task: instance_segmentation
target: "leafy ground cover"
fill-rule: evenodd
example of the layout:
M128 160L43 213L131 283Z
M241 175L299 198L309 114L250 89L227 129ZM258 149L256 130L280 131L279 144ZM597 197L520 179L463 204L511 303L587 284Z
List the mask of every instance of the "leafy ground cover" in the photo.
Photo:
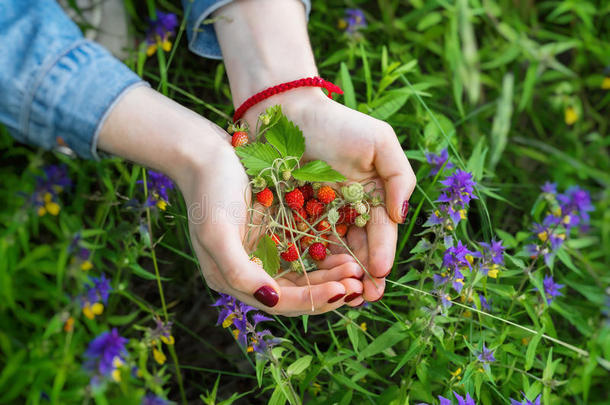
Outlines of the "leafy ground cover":
M401 226L396 261L382 301L321 316L296 318L266 317L229 297L206 289L188 240L186 209L177 189L164 176L113 158L97 163L80 161L17 144L1 128L0 261L0 403L96 403L100 404L227 403L449 404L560 403L609 403L607 383L610 367L610 193L608 118L610 114L610 5L602 1L416 1L343 2L314 0L309 28L321 75L343 87L345 105L388 121L396 131L419 181L407 223ZM232 110L222 62L202 61L188 52L182 24L176 31L171 52L161 45L147 54L146 32L153 9L174 13L184 22L179 2L154 0L141 4L127 0L133 35L139 39L126 63L164 93L225 127ZM250 344L268 330L268 346Z

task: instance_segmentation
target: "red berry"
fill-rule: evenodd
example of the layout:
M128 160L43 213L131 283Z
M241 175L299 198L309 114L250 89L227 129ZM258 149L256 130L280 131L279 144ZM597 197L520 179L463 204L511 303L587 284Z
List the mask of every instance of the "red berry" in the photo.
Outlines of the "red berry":
M304 250L308 247L314 242L314 238L311 236L305 236L301 238L300 243L301 249Z
M309 248L309 254L313 259L318 261L320 260L324 260L326 256L326 248L323 243L318 242L314 242Z
M257 201L264 206L267 207L271 206L274 197L272 192L267 186L266 188L259 192L256 196Z
M293 243L290 243L287 250L286 251L281 253L280 255L284 260L288 262L292 262L298 259L299 255L298 251L296 247Z
M280 240L277 234L274 233L270 235L271 238L277 246L278 245L280 244Z
M343 224L337 224L335 228L339 236L343 236L346 234L347 230L347 225Z
M316 229L317 230L322 232L326 231L331 228L331 227L330 223L326 220L319 221L321 222L317 224Z
M312 219L317 217L322 214L324 207L325 206L316 199L310 199L307 203L305 208L308 214Z
M302 192L298 189L294 189L286 194L285 197L286 204L292 209L295 210L299 208L302 208L304 204L304 198Z
M334 200L336 196L334 191L331 187L327 186L322 186L318 191L317 196L318 200L324 204L328 204Z
M238 147L248 143L248 136L246 132L242 131L238 131L233 134L231 143L234 148Z
M313 197L314 193L313 187L309 184L299 187L299 188L303 195L305 200L306 201Z
M352 207L349 205L348 205L341 207L339 210L339 223L349 224L353 224L357 216L359 215L357 211Z
M293 214L294 220L298 223L303 222L303 220L306 220L308 215L305 209L301 207L302 208L293 209Z

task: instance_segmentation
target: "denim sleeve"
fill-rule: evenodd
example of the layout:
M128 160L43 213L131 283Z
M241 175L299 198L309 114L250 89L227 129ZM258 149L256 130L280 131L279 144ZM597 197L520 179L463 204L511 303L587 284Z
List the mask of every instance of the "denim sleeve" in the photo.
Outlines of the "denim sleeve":
M65 14L55 0L1 0L0 5L0 88L0 120L17 140L50 149L67 146L80 156L86 158L97 158L96 148L98 133L108 113L120 97L132 87L145 84L138 76L98 44L84 39L80 30Z
M206 19L210 18L211 14L218 9L232 2L234 0L182 0L183 7L185 12L188 16L187 21L187 34L189 41L189 49L196 54L203 57L214 59L222 59L222 54L217 39L213 24L209 23L203 23ZM300 0L304 3L306 15L309 16L311 5L311 0Z

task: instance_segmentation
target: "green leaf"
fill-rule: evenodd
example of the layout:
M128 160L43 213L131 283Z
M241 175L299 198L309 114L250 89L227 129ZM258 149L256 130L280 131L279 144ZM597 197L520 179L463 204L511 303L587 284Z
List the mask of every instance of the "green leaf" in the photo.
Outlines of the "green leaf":
M280 266L279 252L275 243L269 235L264 235L259 241L257 248L254 254L257 257L263 262L263 266L266 272L272 276L276 274Z
M156 275L146 270L136 263L133 263L129 266L133 273L133 274L141 278L148 280L156 280ZM167 281L171 280L170 278L162 277L158 277L163 281Z
M356 109L356 98L352 81L347 66L344 62L341 62L340 69L340 74L342 86L342 89L344 93L344 102L346 106L352 109Z
M371 342L365 349L361 351L358 357L359 361L382 352L397 343L405 339L406 339L405 326L401 322L397 322Z
M379 99L378 106L369 114L373 117L381 120L385 120L393 115L402 108L408 99L409 95L402 94L397 92L393 93L388 93L387 95Z
M312 360L312 356L311 355L307 355L298 359L289 366L288 365L287 371L288 375L298 375L302 373L310 365Z
M275 125L270 126L265 133L266 140L279 152L282 157L292 156L300 159L305 150L305 140L300 129L297 126L282 115ZM296 166L296 161L292 161L292 167Z
M541 339L543 332L542 328L532 339L528 346L525 359L525 363L524 368L526 371L531 368L534 362L537 347Z
M330 167L326 162L318 160L309 162L300 168L293 171L292 174L295 179L312 182L340 182L345 180L344 176Z
M280 157L278 151L268 144L258 143L251 143L239 147L235 149L236 153L241 159L242 163L246 169L246 172L252 176L258 176L262 170L266 169L272 166L274 161Z

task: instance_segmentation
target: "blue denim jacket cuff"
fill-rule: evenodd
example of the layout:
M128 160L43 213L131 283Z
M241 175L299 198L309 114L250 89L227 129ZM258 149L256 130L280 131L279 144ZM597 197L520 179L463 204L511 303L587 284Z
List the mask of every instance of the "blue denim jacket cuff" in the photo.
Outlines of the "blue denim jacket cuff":
M64 144L81 157L99 159L96 152L97 138L104 121L111 109L125 92L134 86L146 84L133 72L101 46L88 40L79 40L74 42L54 59L50 61L42 68L24 102L21 120L21 132L25 134L36 134L36 139L31 139L30 143L35 143L47 149L51 149Z
M222 59L222 55L215 31L212 23L204 23L204 21L210 17L213 12L226 5L234 0L182 0L185 12L188 12L187 27L187 35L189 39L189 49L196 54L200 56L212 59ZM305 7L306 14L308 17L311 9L311 0L301 0Z

